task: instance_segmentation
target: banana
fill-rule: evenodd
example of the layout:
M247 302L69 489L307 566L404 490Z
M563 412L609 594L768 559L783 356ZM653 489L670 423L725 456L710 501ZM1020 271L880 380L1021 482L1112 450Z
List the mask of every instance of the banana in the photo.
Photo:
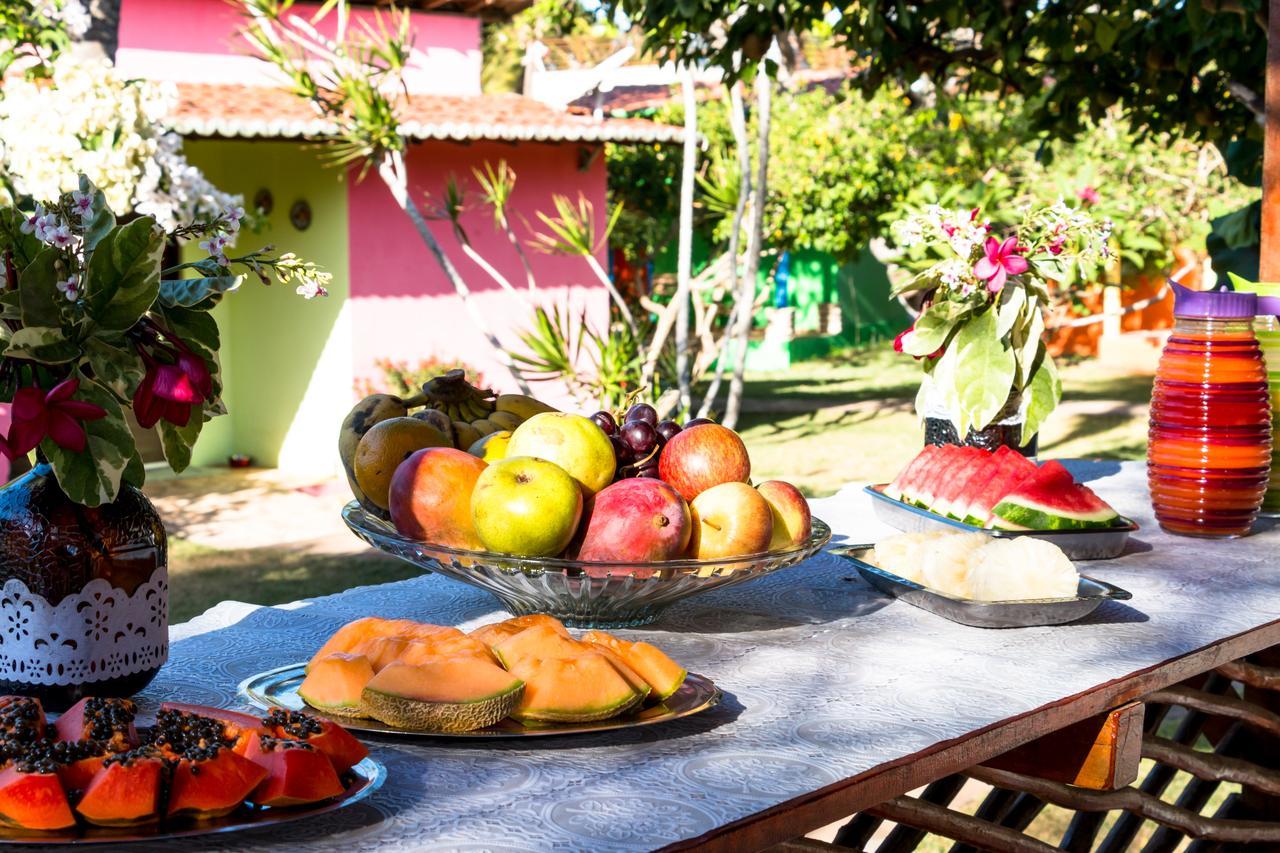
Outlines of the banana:
M509 411L502 411L496 410L489 414L487 420L498 425L503 429L513 431L523 422L523 419Z
M456 445L456 438L452 421L445 413L439 410L429 408L425 408L412 415L412 417L426 422L436 427L449 439L450 443Z
M467 420L472 421L485 418L493 411L489 410L482 406L478 400L469 400L464 402L463 407L464 411L468 415Z
M472 424L463 421L455 420L452 424L455 440L455 447L459 449L466 450L483 436Z
M339 438L339 454L352 492L365 509L384 517L385 512L372 503L357 484L354 471L354 463L356 451L363 436L376 424L387 419L406 416L410 407L422 404L421 399L416 397L405 400L397 396L385 394L374 394L360 401L349 413L341 426Z
M539 413L559 411L556 408L531 396L519 394L504 394L497 397L494 402L496 411L513 413L523 422Z
M503 428L489 419L480 419L471 422L471 426L480 433L482 437L491 433L499 431Z
M477 388L466 381L465 371L458 369L449 371L426 382L422 387L422 395L426 406L445 412L454 421L469 421L484 417L495 408L492 399L494 392Z

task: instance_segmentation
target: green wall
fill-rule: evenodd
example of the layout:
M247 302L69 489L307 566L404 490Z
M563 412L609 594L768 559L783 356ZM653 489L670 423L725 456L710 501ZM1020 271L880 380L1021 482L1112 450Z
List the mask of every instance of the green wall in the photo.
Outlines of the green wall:
M195 450L195 465L221 465L232 452L251 455L257 465L277 466L285 456L319 472L334 467L332 444L337 424L350 404L352 388L349 330L343 316L348 294L348 216L346 179L343 171L322 165L316 147L285 142L198 140L186 142L187 157L219 188L244 195L246 209L261 188L270 190L274 204L261 232L243 231L234 250L241 254L273 243L276 253L291 251L318 264L334 275L329 298L306 301L296 294L292 285L264 285L251 274L238 292L228 295L215 312L222 334L222 367L229 415L207 424ZM300 199L310 203L313 223L301 232L289 222L289 209ZM186 253L199 256L200 250L193 246Z

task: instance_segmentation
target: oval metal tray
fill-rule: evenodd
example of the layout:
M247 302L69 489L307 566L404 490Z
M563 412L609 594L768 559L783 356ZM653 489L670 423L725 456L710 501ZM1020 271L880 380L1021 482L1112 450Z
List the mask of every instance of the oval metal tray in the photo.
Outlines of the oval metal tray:
M336 798L319 804L282 808L260 808L244 805L225 816L200 820L185 819L138 826L116 827L83 826L68 830L52 831L32 831L10 826L0 827L0 845L49 845L122 844L130 842L148 842L257 829L302 820L335 811L355 804L367 798L383 784L388 774L384 765L371 758L365 758L344 775L345 792Z
M723 694L709 678L690 672L680 688L663 702L624 716L599 721L578 723L551 723L527 725L506 718L492 727L459 733L447 733L401 728L370 719L349 718L325 713L309 706L298 696L297 689L305 675L305 663L298 663L268 671L251 677L240 684L239 693L260 708L282 707L332 719L350 730L363 733L405 737L462 738L485 739L563 735L593 733L650 725L689 716L711 708L720 702Z
M886 571L861 558L872 550L869 545L854 548L832 549L831 552L852 562L863 578L876 589L895 598L959 624L987 628L1009 628L1059 625L1076 621L1090 614L1106 600L1128 600L1133 597L1128 591L1103 581L1083 576L1079 578L1077 596L1070 598L1000 601L984 601L960 598L931 589Z
M871 496L875 515L877 519L903 532L914 533L948 529L981 532L996 538L1015 538L1027 536L1048 541L1058 546L1071 560L1094 560L1115 558L1123 553L1130 535L1140 529L1135 522L1122 516L1121 523L1112 527L1082 530L1039 530L1017 531L991 529L974 526L889 497L883 491L887 484L865 486L864 491Z

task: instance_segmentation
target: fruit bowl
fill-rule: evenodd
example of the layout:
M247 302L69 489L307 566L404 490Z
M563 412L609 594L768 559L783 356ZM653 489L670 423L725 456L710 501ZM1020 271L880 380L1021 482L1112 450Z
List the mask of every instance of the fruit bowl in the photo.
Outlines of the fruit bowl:
M831 529L818 518L812 519L812 530L806 541L797 548L733 558L709 560L684 559L653 563L580 561L560 558L531 558L450 548L405 538L389 523L368 513L354 500L343 509L343 519L358 537L379 549L426 569L493 593L513 614L547 613L572 626L590 628L637 626L654 622L665 608L679 600L705 591L741 583L802 562L817 553L830 539Z

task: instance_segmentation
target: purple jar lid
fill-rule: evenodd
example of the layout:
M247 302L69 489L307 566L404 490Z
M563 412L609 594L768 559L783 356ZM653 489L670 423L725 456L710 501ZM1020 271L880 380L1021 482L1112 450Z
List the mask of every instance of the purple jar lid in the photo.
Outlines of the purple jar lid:
M1194 291L1170 279L1169 282L1175 293L1175 316L1191 318L1240 319L1252 318L1260 314L1280 314L1280 299L1273 297L1260 297L1252 293L1233 291Z

